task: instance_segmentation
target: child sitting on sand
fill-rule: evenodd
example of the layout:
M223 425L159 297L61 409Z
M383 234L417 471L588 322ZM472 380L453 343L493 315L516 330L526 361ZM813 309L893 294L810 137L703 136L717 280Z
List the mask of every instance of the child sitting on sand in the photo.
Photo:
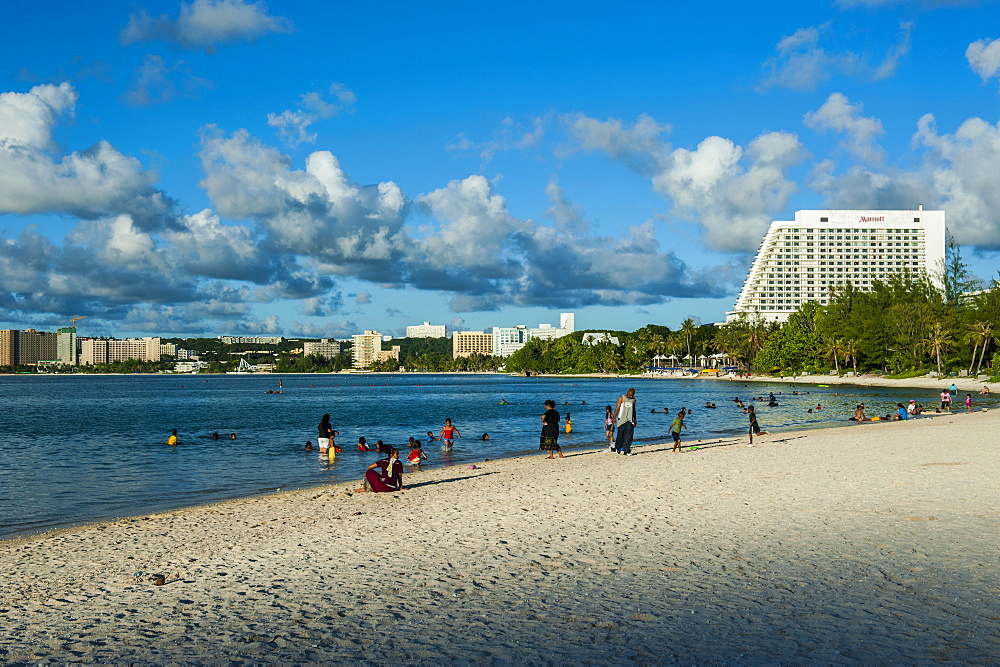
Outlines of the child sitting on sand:
M422 461L428 458L421 448L421 441L417 440L410 444L411 450L407 458L408 462L413 465L420 465Z

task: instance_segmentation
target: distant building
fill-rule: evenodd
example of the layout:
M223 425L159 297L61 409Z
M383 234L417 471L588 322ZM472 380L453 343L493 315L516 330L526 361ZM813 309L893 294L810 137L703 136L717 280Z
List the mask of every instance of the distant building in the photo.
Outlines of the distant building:
M38 365L39 361L52 361L58 358L58 334L49 332L40 332L33 329L17 331L16 355L15 360L16 365Z
M406 338L438 338L447 337L447 325L431 325L428 321L420 325L412 325L406 327Z
M468 331L463 332L454 332L452 337L453 347L453 358L467 357L475 355L482 355L489 356L493 354L494 338L493 334L488 332Z
M18 330L0 330L0 366L12 366L16 365L17 341Z
M160 337L148 337L147 338L117 339L99 339L85 338L80 340L80 355L79 360L81 365L90 365L130 360L153 361L160 361Z
M228 345L237 344L258 344L279 345L286 339L280 336L218 336L219 340L224 344Z
M59 357L59 334L26 329L27 330L0 330L0 366L37 365L41 362L55 362Z
M895 275L914 277L923 274L933 278L945 254L945 211L924 211L921 206L916 210L804 210L795 212L795 221L773 221L761 243L733 310L727 313L727 321L733 321L743 315L758 315L770 321L783 322L805 302L814 301L825 306L836 290L849 282L860 291L870 291L875 281L884 281Z
M607 332L588 332L583 334L581 343L585 345L611 344L616 346L620 344L618 338Z
M401 346L397 345L388 350L381 350L376 353L375 361L380 362L384 362L391 359L398 363L400 359Z
M363 334L351 336L353 340L352 357L352 366L357 369L362 369L370 367L374 362L378 360L378 353L381 352L381 346L383 338L382 334L372 330L368 330Z
M519 325L514 327L493 327L491 332L493 336L493 347L492 352L493 356L506 357L510 356L522 348L532 337L531 331L525 326Z
M160 353L161 357L166 356L173 358L177 358L177 345L173 343L161 343L160 348Z
M57 329L57 357L60 364L74 366L78 365L79 361L79 348L77 340L77 329L74 327L66 327Z
M575 331L575 317L574 313L560 313L560 327L554 327L549 324L540 324L538 328L530 329L530 337L548 340L562 337Z
M303 343L303 354L307 356L312 355L317 355L326 358L334 358L340 355L342 348L342 343L336 340L321 339L320 341L308 341Z

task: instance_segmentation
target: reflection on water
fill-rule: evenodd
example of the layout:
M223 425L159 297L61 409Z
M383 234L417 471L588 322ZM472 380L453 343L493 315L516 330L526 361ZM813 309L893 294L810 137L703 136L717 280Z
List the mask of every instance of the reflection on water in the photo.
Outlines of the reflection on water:
M912 397L933 407L937 391L804 387L802 396L791 395L786 385L690 380L517 378L500 375L411 375L281 376L285 393L275 394L278 376L245 376L0 376L0 394L4 405L0 451L0 536L74 523L142 513L206 501L324 483L357 480L378 454L355 451L358 437L394 444L405 459L409 436L423 440L429 468L537 453L543 400L552 398L561 414L572 412L574 432L560 436L564 449L604 447L603 412L629 386L637 388L638 416L637 441L662 441L673 415L682 405L691 409L686 440L746 433L747 417L732 401L737 395L746 403L775 391L779 406L756 403L762 429L798 428L844 424L859 401L870 405L869 414L883 414ZM316 444L319 419L330 412L343 451L332 460L303 450L307 439ZM452 419L462 435L451 452L443 451L439 441L426 442L426 431L439 433L446 417ZM179 430L182 442L175 448L163 444L173 427ZM976 407L987 404L976 395ZM702 408L709 400L717 409Z

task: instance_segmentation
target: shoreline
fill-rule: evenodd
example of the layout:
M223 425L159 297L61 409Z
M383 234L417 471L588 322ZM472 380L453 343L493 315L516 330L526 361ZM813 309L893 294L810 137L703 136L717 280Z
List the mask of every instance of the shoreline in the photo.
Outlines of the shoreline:
M590 450L570 451L564 460L546 461L542 454L406 474L404 493L353 494L345 483L292 490L67 529L0 542L0 615L8 632L0 641L0 658L7 662L336 661L398 662L511 661L545 662L782 661L857 662L991 662L1000 639L996 539L1000 462L992 436L1000 425L1000 410L875 426L791 431L764 438L751 450L744 437L703 439L698 450L672 455L667 444L645 445L630 459Z

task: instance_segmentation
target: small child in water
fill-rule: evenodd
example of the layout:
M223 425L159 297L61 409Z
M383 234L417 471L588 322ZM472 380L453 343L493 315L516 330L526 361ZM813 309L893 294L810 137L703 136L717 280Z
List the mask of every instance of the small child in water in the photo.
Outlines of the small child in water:
M413 465L420 465L422 461L428 458L421 448L421 441L417 440L410 444L411 450L407 458L408 462Z
M179 442L179 438L177 429L172 429L171 433L166 442L167 445L176 446Z
M361 436L358 441L357 448L358 451L373 451L373 449L369 447L366 441L366 437Z

